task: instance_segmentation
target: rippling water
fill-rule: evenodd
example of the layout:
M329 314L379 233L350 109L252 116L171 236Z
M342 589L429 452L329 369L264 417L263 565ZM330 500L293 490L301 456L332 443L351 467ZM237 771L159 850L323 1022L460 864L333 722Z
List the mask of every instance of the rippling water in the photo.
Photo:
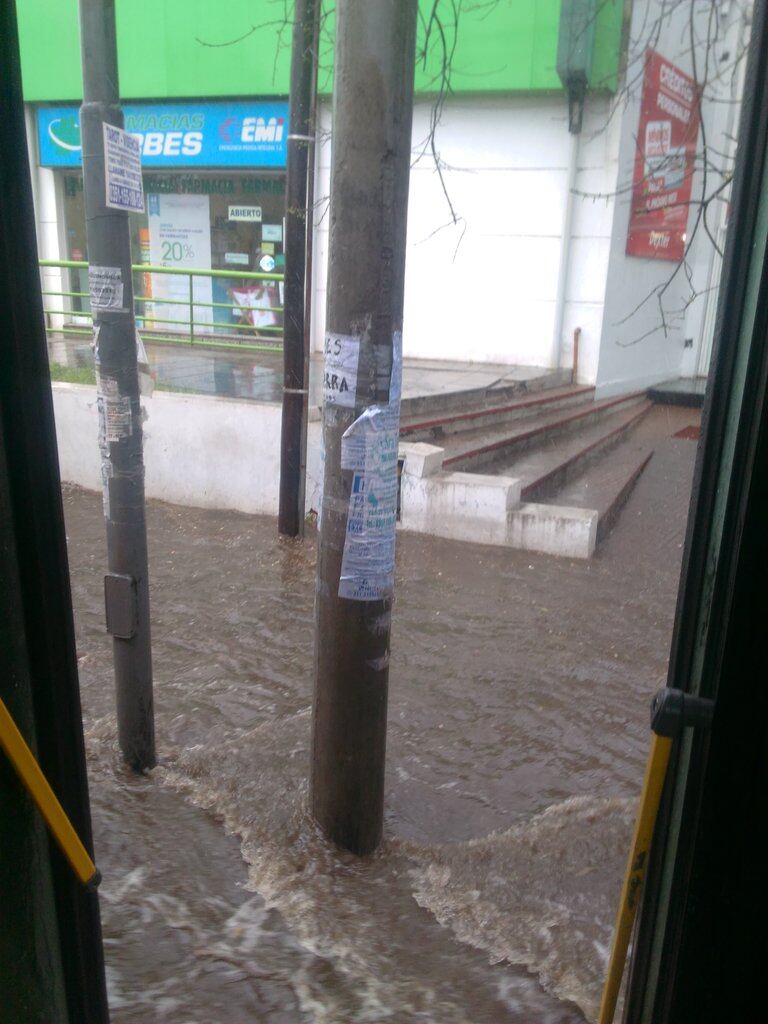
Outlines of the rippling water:
M111 1002L115 1024L363 1021L564 1024L595 1016L648 736L647 700L665 676L694 445L673 439L659 447L615 531L594 561L586 563L400 535L391 670L385 844L375 857L359 860L329 848L305 814L313 629L314 543L278 543L273 520L152 504L149 509L157 729L162 766L142 779L123 771L116 751L110 647L102 629L103 528L100 497L71 489L65 495L97 852L104 879L101 891Z

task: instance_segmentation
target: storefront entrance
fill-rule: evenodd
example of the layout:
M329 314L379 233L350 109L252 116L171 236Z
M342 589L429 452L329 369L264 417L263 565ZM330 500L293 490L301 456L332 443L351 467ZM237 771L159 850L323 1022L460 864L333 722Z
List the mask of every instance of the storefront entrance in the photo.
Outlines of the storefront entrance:
M130 216L133 263L179 270L214 270L220 273L211 277L137 272L134 282L139 326L155 333L187 333L190 317L195 321L195 335L276 333L282 327L282 281L256 281L243 275L281 273L284 267L283 226L285 195L285 144L286 104L203 104L199 109L180 105L126 107L126 126L142 138L145 202L144 213ZM82 174L80 170L79 124L76 108L38 108L39 162L55 168L65 249L65 260L88 261ZM86 272L71 269L69 291L88 293ZM72 317L89 311L87 296L71 296ZM221 160L222 167L199 167L202 160Z

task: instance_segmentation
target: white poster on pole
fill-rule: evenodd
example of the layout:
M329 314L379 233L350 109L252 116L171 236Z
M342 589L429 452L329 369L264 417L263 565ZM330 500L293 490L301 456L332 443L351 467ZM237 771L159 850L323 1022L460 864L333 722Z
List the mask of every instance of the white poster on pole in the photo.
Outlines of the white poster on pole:
M144 199L141 166L141 144L131 133L105 122L103 126L104 144L104 160L106 195L105 200L107 207L128 212L144 213Z
M186 268L211 268L210 200L207 195L148 194L148 215L151 264L182 270ZM190 314L190 278L184 275L152 274L152 295L154 299L172 300L152 303L152 312L147 317L149 327L188 334ZM194 305L195 335L212 333L213 311L211 305ZM211 277L192 277L192 297L194 303L212 303ZM183 321L183 323L163 323L162 320Z

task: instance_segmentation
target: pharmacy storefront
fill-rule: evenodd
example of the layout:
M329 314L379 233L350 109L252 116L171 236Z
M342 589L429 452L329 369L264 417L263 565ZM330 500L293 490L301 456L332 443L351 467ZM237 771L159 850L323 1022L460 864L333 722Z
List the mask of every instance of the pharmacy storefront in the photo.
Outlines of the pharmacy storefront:
M280 326L280 315L265 308L282 305L281 287L276 283L258 283L239 276L246 272L279 272L284 268L283 231L288 105L284 102L205 102L125 105L125 127L141 140L145 201L145 212L130 216L133 262L179 269L208 268L231 272L232 277L194 277L196 333L217 333L241 322L264 328ZM35 113L40 167L50 168L55 175L61 259L88 260L78 110L77 106L39 106ZM166 320L189 319L189 279L186 275L137 274L135 293L164 301L143 305L147 326L158 328L160 315ZM84 274L73 271L70 278L71 291L86 291ZM87 300L73 299L73 313L84 310ZM186 330L166 323L164 330ZM158 324L152 323L153 310Z

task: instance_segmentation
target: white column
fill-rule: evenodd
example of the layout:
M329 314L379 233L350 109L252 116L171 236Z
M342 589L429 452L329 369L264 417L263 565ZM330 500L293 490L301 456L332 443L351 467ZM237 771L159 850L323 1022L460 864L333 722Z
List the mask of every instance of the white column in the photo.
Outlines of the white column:
M329 221L331 143L331 104L319 98L317 109L317 119L315 152L314 217L312 276L311 352L322 352L325 330Z
M25 111L28 150L35 214L38 255L39 259L58 260L63 258L60 245L59 207L55 175L52 169L40 166L38 153L36 120L34 107L27 105ZM41 274L43 291L62 291L66 289L67 274L56 268L45 268ZM69 304L62 297L54 296L43 296L45 309L67 309ZM48 327L61 328L64 318L60 315L50 315L46 317Z
M556 369L561 367L563 352L568 349L564 344L563 334L568 286L574 201L573 192L575 185L578 166L580 134L575 132L569 135L568 163L566 171L565 191L555 306L552 352L550 366Z

